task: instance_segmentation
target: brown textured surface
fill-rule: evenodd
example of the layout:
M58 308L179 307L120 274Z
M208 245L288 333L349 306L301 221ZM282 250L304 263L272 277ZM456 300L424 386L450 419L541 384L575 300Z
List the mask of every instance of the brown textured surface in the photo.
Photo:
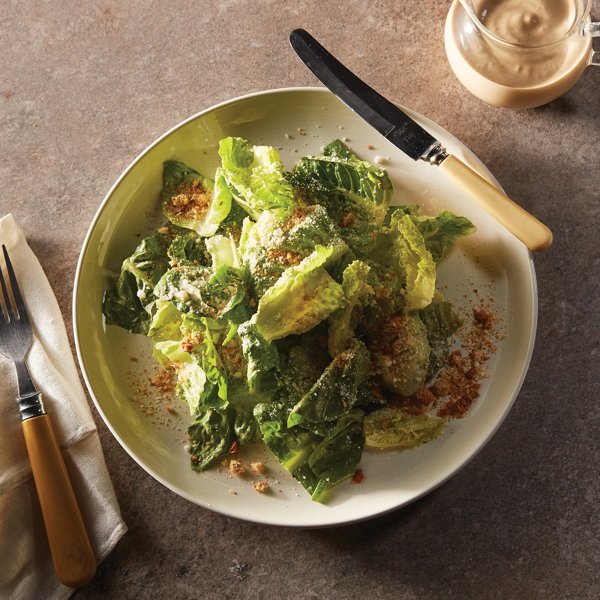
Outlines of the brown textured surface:
M96 416L109 469L129 532L76 598L293 598L297 599L552 598L597 598L600 594L600 528L598 524L600 453L598 278L600 267L600 162L599 158L600 72L590 68L569 95L541 109L518 113L490 107L467 94L455 79L445 59L442 31L449 2L407 0L403 2L238 1L174 2L116 1L39 3L27 0L3 3L0 18L2 68L0 82L0 215L12 211L49 276L71 334L71 293L78 252L95 211L111 184L139 151L180 120L212 104L250 91L316 83L290 50L286 36L293 27L304 26L383 93L440 123L476 152L512 196L554 229L555 247L536 257L540 308L538 338L529 374L513 410L494 438L471 463L443 487L408 508L370 522L332 530L296 531L247 524L203 510L181 499L146 475L124 452Z

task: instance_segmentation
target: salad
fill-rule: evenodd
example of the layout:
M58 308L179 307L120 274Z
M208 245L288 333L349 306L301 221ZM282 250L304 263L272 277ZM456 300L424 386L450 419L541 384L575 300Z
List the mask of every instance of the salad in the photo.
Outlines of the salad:
M475 231L470 220L444 210L435 216L423 216L417 206L390 206L394 188L386 171L359 158L341 140L333 140L316 156L304 156L287 172L275 147L255 146L243 139L229 136L219 142L220 165L211 178L174 159L165 163L160 201L166 222L124 260L118 278L104 296L105 322L151 338L154 357L173 378L175 395L190 408L189 443L191 468L200 472L223 460L233 448L261 441L316 501L325 501L330 488L356 474L364 447L414 447L442 434L447 419L431 414L410 414L397 401L419 393L449 360L451 339L462 321L436 288L436 267L456 240Z

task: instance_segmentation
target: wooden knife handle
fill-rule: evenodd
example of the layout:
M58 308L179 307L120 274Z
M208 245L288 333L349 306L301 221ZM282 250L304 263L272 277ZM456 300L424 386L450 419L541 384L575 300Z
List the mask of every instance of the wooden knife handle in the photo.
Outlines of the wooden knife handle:
M549 228L491 184L455 156L449 155L440 163L439 168L475 200L493 217L528 247L532 251L544 250L552 244L553 236Z
M64 584L73 588L80 587L90 582L96 572L96 561L63 459L48 413L22 421L22 426L50 548L58 579Z

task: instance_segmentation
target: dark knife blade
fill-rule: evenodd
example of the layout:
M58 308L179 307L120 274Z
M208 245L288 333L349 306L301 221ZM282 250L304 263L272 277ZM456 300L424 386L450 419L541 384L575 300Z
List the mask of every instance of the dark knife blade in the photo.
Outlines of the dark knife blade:
M341 63L306 31L302 29L296 29L290 33L290 43L295 52L320 81L348 106L396 146L414 160L422 159L431 160L432 154L437 157L436 149L441 151L441 146L439 142L404 112L365 83Z

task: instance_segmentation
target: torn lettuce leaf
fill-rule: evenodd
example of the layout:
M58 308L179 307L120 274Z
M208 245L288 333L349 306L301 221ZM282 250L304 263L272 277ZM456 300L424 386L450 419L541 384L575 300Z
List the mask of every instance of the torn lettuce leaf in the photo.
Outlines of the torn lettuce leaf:
M337 355L315 383L302 397L293 408L288 418L288 426L302 425L310 428L312 424L334 421L353 408L358 399L358 387L369 378L370 354L362 342L355 341L354 346Z
M209 266L210 264L210 256L206 248L206 238L201 237L195 232L188 229L171 226L174 231L174 236L167 250L167 255L171 260L170 262L179 265L183 265L187 264Z
M190 443L191 465L194 470L203 471L228 454L230 448L234 441L241 445L256 441L260 438L258 421L254 418L254 407L261 402L268 402L269 398L263 394L248 394L245 386L231 386L228 403L218 407L199 407L195 414L194 420L188 430Z
M253 411L259 426L263 441L282 465L306 488L314 501L323 501L326 491L341 481L350 477L354 474L361 457L363 445L362 424L363 412L359 410L352 411L342 416L329 430L327 435L323 436L301 427L288 427L286 422L289 410L282 403L272 402L257 405Z
M328 267L347 251L347 246L338 234L338 230L329 217L326 210L320 206L313 207L298 207L290 216L279 210L263 212L255 223L249 220L245 222L240 240L238 252L241 260L248 268L252 277L256 296L259 299L279 278L287 268L297 265L304 259L313 253L317 245L332 247L332 254L327 263Z
M280 363L281 367L276 374L277 384L277 391L274 398L287 406L289 410L305 395L320 377L327 365L327 361L322 361L319 352L315 352L311 344L306 344L304 338L307 336L298 336L299 343L280 356Z
M393 187L386 171L361 160L339 140L335 140L324 148L322 155L302 157L295 166L291 175L291 181L301 192L305 201L322 205L327 211L331 219L340 229L340 235L356 255L365 256L374 245L375 233L384 221L393 191Z
M390 226L392 233L392 243L391 252L397 262L397 266L403 272L405 280L405 304L407 312L425 308L432 300L435 292L436 272L436 266L430 251L426 247L424 238L409 215L395 214L392 218Z
M376 292L380 289L384 296L388 296L396 304L402 299L403 309L408 312L425 308L432 300L435 293L436 273L436 264L431 253L426 246L425 240L412 217L412 213L408 213L403 210L395 210L390 217L390 223L380 229L375 245L367 261L373 268L374 275L381 278L381 285L376 281L370 282L376 291L375 301L380 295ZM396 292L399 282L404 290L400 293ZM402 281L394 281L398 276L402 276ZM383 313L388 312L383 305ZM392 293L386 294L386 288Z
M251 320L257 330L268 342L293 334L301 334L311 329L343 305L344 297L342 286L333 280L324 267L334 255L336 248L317 245L313 253L298 264L287 269L272 287L270 287L260 299L257 312Z
M381 213L379 221L383 223L383 218L392 196L393 188L387 172L383 169L361 160L340 141L340 140L336 140L324 148L322 156L303 156L295 166L292 173L292 183L299 187L304 187L317 192L330 192L339 191L354 196L371 200Z
M235 323L242 323L250 318L250 312L247 303L245 278L242 271L226 265L220 266L214 271L208 267L185 265L173 268L166 272L156 286L155 293L157 298L170 301L183 313L194 313L199 316L209 317L216 320L225 318Z
M153 292L157 283L169 267L167 251L171 240L165 235L157 233L143 239L131 256L123 261L119 275L114 286L106 292L103 303L103 310L107 324L114 324L134 333L147 333L151 319L151 307L155 299Z
M155 342L169 340L179 340L181 331L180 332L182 313L176 308L174 304L168 301L158 299L155 304L155 312L150 323L147 334Z
M219 153L222 163L222 174L236 202L255 220L259 217L263 211L277 208L289 211L292 207L294 200L292 187L285 177L284 169L279 154L275 148L266 146L252 146L244 139L237 137L228 137L219 142Z
M186 402L193 417L196 414L200 405L216 404L214 402L210 402L206 399L211 397L210 392L214 389L207 381L206 373L199 364L190 359L188 362L180 362L177 371L177 384L176 393L178 397ZM224 407L221 402L217 402L219 409ZM218 398L219 395L213 396ZM176 356L170 355L174 358Z
M386 407L375 411L366 416L364 420L364 426L365 444L370 447L381 448L412 448L437 438L443 433L446 423L445 419L427 414L413 415L399 409Z
M368 346L376 372L386 388L402 396L409 396L417 391L426 381L431 350L428 339L427 329L416 312L406 315L400 314L393 317L382 326L372 338Z
M226 454L234 440L234 432L229 413L225 411L220 411L213 409L209 409L197 416L188 429L188 433L190 444L191 466L195 471L202 471L213 464Z
M163 188L161 192L161 200L164 214L172 224L195 231L198 235L209 237L215 234L220 224L227 216L231 208L232 200L232 195L221 170L217 170L214 182L183 163L174 160L164 162L163 179Z
M311 495L312 500L322 502L328 490L343 481L353 476L361 459L364 444L363 429L364 412L356 409L341 416L327 435L312 452L308 461L308 465L318 480Z
M345 298L345 305L330 315L329 319L328 342L329 354L334 357L348 348L351 344L354 333L356 317L356 311L362 309L374 291L368 283L370 268L368 264L362 261L355 260L345 268L343 272L342 287Z
M254 417L254 407L260 403L270 402L271 395L269 390L254 390L249 392L248 387L242 380L230 386L228 398L233 418L233 429L237 440L240 446L249 442L258 441L260 437L258 423Z
M428 306L419 312L419 317L426 327L429 344L431 349L429 359L428 369L426 380L432 379L447 362L450 352L450 340L452 335L456 333L462 324L462 320L454 310L451 303L442 299L435 300Z
M364 262L369 266L366 283L372 291L366 299L363 313L359 321L360 327L367 331L379 328L385 321L395 314L405 311L405 295L404 276L397 266L393 266L393 260L391 265L384 264L367 258Z
M246 376L248 388L253 391L261 390L265 386L264 381L266 377L279 368L280 362L279 354L275 345L264 338L253 323L247 322L239 326L237 332L241 340L243 355L247 362L247 371Z
M442 210L436 216L432 217L420 215L420 208L416 206L393 207L410 216L422 235L426 246L436 263L440 261L444 256L447 250L451 248L460 238L470 235L477 230L471 221L465 217L457 215L447 210Z
M218 234L206 240L206 251L210 254L212 261L212 267L213 271L217 271L220 267L227 266L239 269L241 265L235 241L229 236Z
M320 437L308 430L301 428L288 428L287 421L289 410L282 402L259 403L254 409L254 415L258 423L263 441L282 465L293 475L296 470L306 464L310 456L320 441Z

